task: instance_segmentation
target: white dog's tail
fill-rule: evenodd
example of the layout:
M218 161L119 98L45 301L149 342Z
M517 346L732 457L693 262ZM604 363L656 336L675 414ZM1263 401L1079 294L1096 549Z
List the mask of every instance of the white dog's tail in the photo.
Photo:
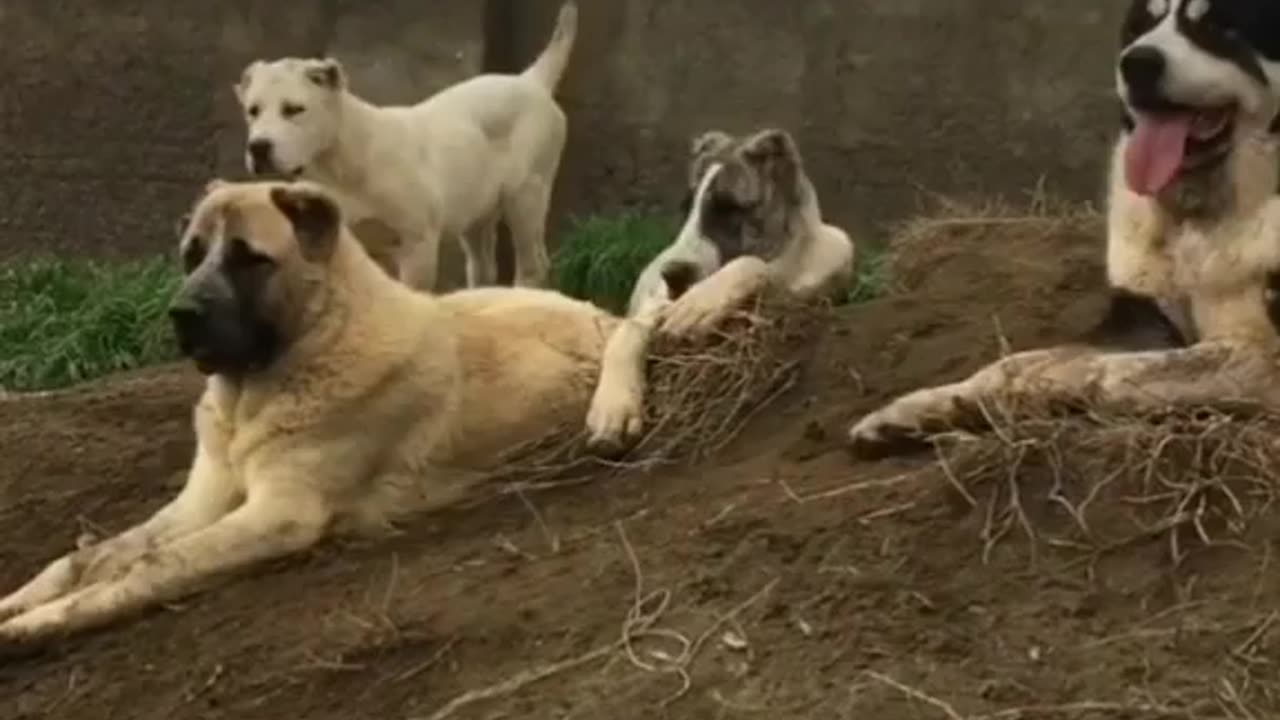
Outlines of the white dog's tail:
M565 71L576 39L578 19L578 10L575 0L568 0L561 7L553 34L548 44L534 62L522 74L537 81L551 92L555 91Z

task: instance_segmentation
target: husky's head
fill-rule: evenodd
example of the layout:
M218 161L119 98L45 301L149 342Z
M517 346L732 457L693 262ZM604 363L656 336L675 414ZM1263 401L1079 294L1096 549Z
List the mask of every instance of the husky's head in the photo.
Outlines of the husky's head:
M1208 177L1221 167L1241 143L1270 134L1280 104L1280 0L1133 0L1123 25L1122 46L1117 65L1117 86L1126 111L1125 181L1131 190L1145 196L1160 196L1180 180Z

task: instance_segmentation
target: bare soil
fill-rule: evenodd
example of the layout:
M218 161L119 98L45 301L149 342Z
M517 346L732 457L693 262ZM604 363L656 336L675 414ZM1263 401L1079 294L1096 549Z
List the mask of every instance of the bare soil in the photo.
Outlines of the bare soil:
M1161 528L1129 535L1124 491L1099 501L1116 504L1093 531L1130 539L1088 552L1069 543L1033 542L1024 527L993 537L992 515L1002 487L1023 487L1022 519L1045 538L1067 536L1072 521L1048 491L1051 462L1011 466L1016 485L975 482L959 492L933 454L870 463L853 461L841 445L849 422L898 393L962 377L1001 352L1055 342L1084 330L1102 310L1099 231L1092 224L1021 233L960 220L934 226L929 241L903 247L896 292L884 299L840 310L799 385L760 416L713 462L485 503L480 507L425 516L401 536L382 543L331 543L302 557L272 564L171 607L65 643L35 658L0 662L0 718L399 720L410 718L848 718L856 720L1259 718L1280 716L1271 685L1280 653L1270 639L1280 588L1268 567L1277 517L1259 512L1240 542L1175 562ZM164 367L41 398L0 400L0 589L14 587L90 528L117 530L146 516L174 493L192 451L188 412L201 381L184 367ZM463 695L453 714L435 714Z

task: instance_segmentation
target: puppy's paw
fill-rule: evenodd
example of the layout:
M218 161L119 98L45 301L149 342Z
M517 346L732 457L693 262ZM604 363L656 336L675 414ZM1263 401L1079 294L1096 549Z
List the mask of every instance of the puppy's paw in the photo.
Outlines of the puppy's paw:
M641 435L643 428L643 399L640 393L628 391L600 391L594 398L586 420L588 434L587 447L593 452L600 455L615 455L630 447Z
M725 302L724 297L713 289L715 287L705 282L694 286L666 309L658 329L662 334L674 337L696 338L705 336L714 330L732 311L733 307Z

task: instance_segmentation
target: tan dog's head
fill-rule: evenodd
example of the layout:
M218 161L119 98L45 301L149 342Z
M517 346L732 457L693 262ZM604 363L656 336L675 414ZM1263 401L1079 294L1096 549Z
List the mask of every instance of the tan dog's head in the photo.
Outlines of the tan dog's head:
M336 144L341 122L342 96L346 89L346 75L337 59L285 58L273 61L256 61L247 66L234 90L244 115L247 129L246 166L251 173L261 176L278 175L291 178L296 177L321 154Z
M687 194L684 206L687 215L697 212L701 234L718 246L723 264L740 255L749 254L771 259L790 238L793 221L808 198L810 192L799 151L792 136L783 129L766 129L738 138L720 131L700 133L691 143Z
M241 376L266 368L308 330L313 308L323 305L323 294L330 290L330 263L342 233L342 220L337 202L319 187L309 183L258 182L243 183L214 180L182 224L179 250L185 278L168 309L180 350L204 373Z

